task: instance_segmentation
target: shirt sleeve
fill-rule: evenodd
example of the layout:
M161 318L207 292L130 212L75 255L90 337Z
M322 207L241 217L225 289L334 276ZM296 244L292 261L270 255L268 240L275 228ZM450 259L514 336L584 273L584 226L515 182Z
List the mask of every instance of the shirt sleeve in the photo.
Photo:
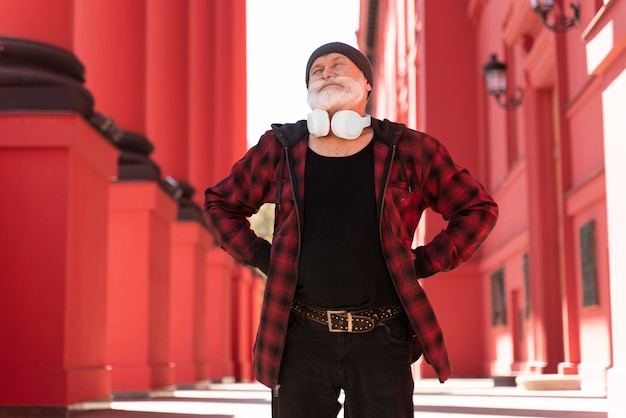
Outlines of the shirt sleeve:
M431 276L436 273L452 270L471 258L478 249L494 227L498 217L498 207L491 195L486 191L483 185L464 168L455 164L446 148L439 142L431 138L432 142L429 150L425 154L429 163L425 165L424 182L422 198L425 206L440 214L448 222L447 227L435 236L432 241L414 250L416 270L420 278Z
M266 192L269 187L272 171L268 163L269 159L268 144L271 140L271 134L266 133L255 147L250 148L244 157L234 164L229 175L213 186L206 189L203 212L206 225L220 246L228 252L237 262L255 267L266 273L269 265L271 243L255 234L250 225L249 217L256 213L265 201Z

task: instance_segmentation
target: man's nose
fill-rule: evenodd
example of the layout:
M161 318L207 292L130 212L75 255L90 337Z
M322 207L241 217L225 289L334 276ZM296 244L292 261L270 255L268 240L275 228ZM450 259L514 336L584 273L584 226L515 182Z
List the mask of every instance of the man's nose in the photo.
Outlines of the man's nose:
M332 77L336 75L330 66L325 66L322 73L322 78L326 79L330 77Z

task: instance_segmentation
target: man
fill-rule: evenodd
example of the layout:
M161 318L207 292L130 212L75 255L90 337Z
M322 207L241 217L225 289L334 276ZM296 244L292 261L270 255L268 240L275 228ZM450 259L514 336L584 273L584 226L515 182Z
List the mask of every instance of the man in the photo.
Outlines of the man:
M346 44L335 42L318 47L309 58L305 76L311 113L306 121L272 126L233 168L229 176L205 191L205 220L218 241L238 262L257 267L268 275L255 348L255 377L273 390L273 416L283 418L336 417L341 407L337 399L342 388L345 394L344 415L352 418L413 417L413 383L410 365L423 354L443 383L451 373L442 334L431 306L417 279L453 269L470 258L491 231L497 219L497 206L481 184L464 169L455 164L442 144L430 136L386 120L377 120L364 113L373 84L372 65L360 51ZM431 208L448 220L448 225L430 243L412 250L411 245L418 222L424 209ZM273 244L255 235L246 219L268 201L276 204Z

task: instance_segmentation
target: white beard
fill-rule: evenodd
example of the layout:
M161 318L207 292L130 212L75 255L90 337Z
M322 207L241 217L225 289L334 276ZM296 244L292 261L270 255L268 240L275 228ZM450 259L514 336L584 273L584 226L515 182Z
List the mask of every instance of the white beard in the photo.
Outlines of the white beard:
M363 77L357 80L347 76L338 76L328 80L320 80L310 83L308 89L308 102L311 109L321 109L327 111L331 109L350 109L364 99L367 93L366 86L366 81ZM341 85L341 89L333 87L327 89L319 90L330 83Z

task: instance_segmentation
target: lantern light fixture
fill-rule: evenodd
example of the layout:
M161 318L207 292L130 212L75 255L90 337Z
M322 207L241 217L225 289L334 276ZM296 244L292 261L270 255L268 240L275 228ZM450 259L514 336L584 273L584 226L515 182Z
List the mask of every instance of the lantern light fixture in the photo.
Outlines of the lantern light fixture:
M544 26L555 33L562 34L568 31L576 26L580 20L580 3L570 3L569 5L573 12L573 17L570 18L563 14L554 17L553 23L548 22L548 14L554 9L554 0L530 0L530 4L534 11L541 16Z
M523 102L524 92L522 88L518 86L516 87L517 95L508 97L506 97L507 90L506 69L506 64L498 61L496 54L491 54L489 62L484 65L483 69L486 80L487 88L488 92L495 98L499 106L509 111L513 110L520 106Z

